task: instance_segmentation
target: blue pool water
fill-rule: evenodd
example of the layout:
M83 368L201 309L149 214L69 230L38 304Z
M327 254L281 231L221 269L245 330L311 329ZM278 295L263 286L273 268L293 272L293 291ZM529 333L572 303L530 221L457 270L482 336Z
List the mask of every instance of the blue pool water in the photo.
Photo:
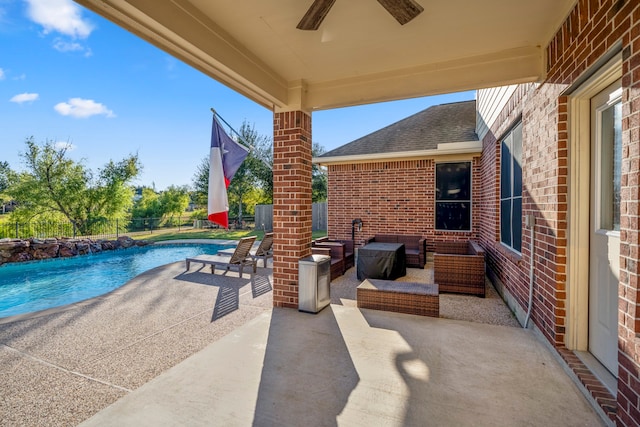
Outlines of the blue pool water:
M187 245L153 245L145 247L136 247L123 250L105 251L98 254L23 263L13 263L0 266L0 318L47 309L80 301L107 293L121 286L134 277L152 268L201 254L215 254L219 250L230 246L203 244L191 244Z

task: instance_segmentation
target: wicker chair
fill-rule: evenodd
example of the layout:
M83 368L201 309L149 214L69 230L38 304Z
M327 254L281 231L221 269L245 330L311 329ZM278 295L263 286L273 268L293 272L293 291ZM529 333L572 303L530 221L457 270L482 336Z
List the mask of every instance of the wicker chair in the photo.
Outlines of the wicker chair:
M324 242L313 245L311 249L313 254L326 255L331 257L331 280L343 275L345 271L345 245L338 242Z
M350 268L355 266L355 262L354 241L352 240L334 239L330 239L326 236L315 239L312 243L312 247L318 246L321 247L325 244L337 243L344 245L344 272Z
M354 250L354 240L335 240L345 245L345 252L344 256L345 266L345 271L352 267L354 267L355 263Z
M465 241L463 242L436 242L434 256L434 282L438 284L441 292L459 293L475 295L485 297L485 265L484 252L477 242L473 241Z

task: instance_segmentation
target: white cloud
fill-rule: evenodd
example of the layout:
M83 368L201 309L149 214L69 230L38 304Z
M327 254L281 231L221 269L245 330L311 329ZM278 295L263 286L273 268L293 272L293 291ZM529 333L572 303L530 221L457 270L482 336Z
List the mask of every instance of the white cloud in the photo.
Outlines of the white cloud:
M53 48L61 52L83 51L84 47L79 43L75 42L71 42L65 41L59 38L54 41Z
M55 105L53 109L63 116L69 116L77 118L87 118L96 115L103 115L110 118L115 117L115 114L104 105L96 102L94 100L78 98L72 98L67 102L62 102Z
M29 18L43 27L46 34L54 31L75 38L87 38L94 29L90 22L82 17L82 12L79 6L75 4L72 0L26 0L28 5L28 14Z
M14 102L20 104L24 103L25 102L32 102L38 99L39 99L39 94L35 93L24 93L13 96L10 100L10 102Z
M4 70L1 67L0 70L0 80L4 80L6 78L6 74Z
M62 150L63 149L67 151L71 151L75 150L76 146L73 144L67 141L59 141L54 143L54 147L58 150Z
M92 56L92 50L89 48L77 42L73 41L67 41L60 38L56 38L53 44L53 48L61 52L84 52L84 56L88 57Z

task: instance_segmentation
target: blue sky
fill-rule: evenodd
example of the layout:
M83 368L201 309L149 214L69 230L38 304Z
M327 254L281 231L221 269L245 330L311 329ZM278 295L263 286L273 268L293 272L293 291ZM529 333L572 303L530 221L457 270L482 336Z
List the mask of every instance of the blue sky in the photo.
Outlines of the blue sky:
M117 161L136 151L144 168L136 184L164 189L170 185L190 185L196 166L209 152L212 107L234 128L239 129L244 120L255 126L259 134L272 137L272 112L246 98L97 15L68 0L0 0L0 161L8 161L13 169L21 170L23 166L19 154L25 147L24 141L32 135L37 143L47 141L70 145L69 155L95 171L111 159ZM328 151L433 105L475 98L473 92L447 95L316 112L312 116L313 139Z

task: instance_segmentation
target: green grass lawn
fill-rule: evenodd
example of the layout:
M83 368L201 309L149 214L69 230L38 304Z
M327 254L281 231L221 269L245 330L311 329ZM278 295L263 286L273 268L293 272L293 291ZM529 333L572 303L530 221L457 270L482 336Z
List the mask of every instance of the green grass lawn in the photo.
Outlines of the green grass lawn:
M243 237L252 236L256 236L258 241L264 237L264 231L260 230L236 230L214 229L194 229L190 227L183 227L185 228L158 229L148 232L136 232L128 234L136 240L146 240L152 242L183 239L211 239L238 240ZM323 230L319 231L315 231L311 234L313 239L327 235L326 231ZM8 221L9 215L0 215L0 225Z
M256 236L258 241L264 237L264 231L260 230L235 230L213 229L208 230L196 229L185 229L176 233L175 229L168 232L162 232L162 230L158 230L148 234L135 234L135 240L145 240L153 242L183 239L212 239L235 240L249 236ZM327 232L323 230L312 232L312 238L315 239L319 237L326 236Z

